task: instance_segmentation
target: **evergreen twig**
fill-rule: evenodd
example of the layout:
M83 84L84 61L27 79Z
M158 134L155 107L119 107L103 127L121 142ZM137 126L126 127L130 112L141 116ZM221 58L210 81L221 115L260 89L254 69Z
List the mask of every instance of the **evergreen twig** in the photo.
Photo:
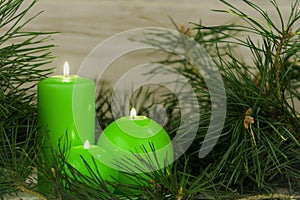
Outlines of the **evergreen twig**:
M49 43L50 37L54 32L25 31L24 29L38 14L31 18L27 18L27 14L37 1L35 0L28 2L24 0L5 0L0 2L0 104L0 181L0 196L15 193L19 190L33 194L42 197L39 193L32 189L33 184L33 180L27 178L31 174L39 155L39 146L44 135L39 131L35 102L36 95L33 90L37 82L51 73L51 69L48 67L41 68L45 65L51 63L54 57L50 51L54 45ZM25 182L29 179L29 183Z

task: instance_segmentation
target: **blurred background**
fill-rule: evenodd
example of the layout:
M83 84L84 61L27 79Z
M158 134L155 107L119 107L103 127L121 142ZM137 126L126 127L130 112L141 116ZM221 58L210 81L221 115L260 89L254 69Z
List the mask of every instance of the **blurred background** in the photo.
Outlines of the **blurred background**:
M66 59L70 64L70 73L75 74L84 59L94 47L106 39L113 35L133 28L150 27L154 27L175 28L170 19L170 17L175 21L178 26L183 25L186 27L191 27L189 23L202 23L206 25L218 25L235 19L234 17L227 14L213 12L212 9L227 9L226 6L217 0L116 0L90 0L86 1L76 0L42 0L37 3L31 11L32 15L37 13L43 11L36 19L27 26L27 30L42 31L56 31L61 32L53 37L54 42L57 46L53 52L57 58L50 66L56 68L55 74L62 74L63 64ZM278 0L278 4L280 4L283 11L284 12L289 10L289 1L283 0ZM271 15L273 10L269 1L265 1L253 0L268 9L269 7ZM257 14L248 10L248 14Z

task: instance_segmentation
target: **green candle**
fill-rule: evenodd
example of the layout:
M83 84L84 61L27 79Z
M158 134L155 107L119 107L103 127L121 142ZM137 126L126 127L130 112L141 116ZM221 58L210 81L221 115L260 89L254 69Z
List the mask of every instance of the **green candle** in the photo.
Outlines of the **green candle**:
M118 179L119 175L118 171L109 167L102 163L101 164L101 160L105 157L111 156L110 152L108 152L104 149L98 146L94 145L90 145L88 140L83 144L85 145L74 146L70 148L69 154L66 159L69 164L83 175L93 178L93 177L87 166L84 162L84 160L86 161L93 172L94 174L98 175L97 171L97 169L101 177L97 177L105 181L114 182ZM115 191L113 187L107 184L107 188L112 192ZM93 157L95 162L94 164L93 159ZM66 172L70 173L68 170Z
M66 134L69 142L73 145L79 145L83 144L85 140L89 140L92 143L94 143L95 113L95 86L93 81L88 79L83 78L76 75L69 75L69 69L67 61L64 67L64 75L47 78L38 83L38 113L41 126L49 131L45 138L43 146L44 148L44 154L47 158L51 158L51 146L55 151L58 147L58 140L65 141Z
M132 108L130 116L126 116L118 119L106 127L100 136L97 144L102 147L111 152L112 156L103 159L102 161L112 167L114 167L120 171L132 173L138 173L147 179L147 177L143 175L144 172L148 172L158 170L172 163L174 158L173 155L173 147L169 136L163 128L163 127L151 119L144 116L136 116L136 111ZM136 184L129 179L121 173L120 174L119 182L123 184ZM143 164L134 156L132 152L137 153L149 164L154 168L148 167ZM153 150L149 144L150 143L154 145L156 158L154 157ZM132 160L136 164L129 164ZM130 159L129 163L123 162ZM117 163L120 167L115 167ZM145 151L149 153L145 155ZM147 160L150 158L151 161Z

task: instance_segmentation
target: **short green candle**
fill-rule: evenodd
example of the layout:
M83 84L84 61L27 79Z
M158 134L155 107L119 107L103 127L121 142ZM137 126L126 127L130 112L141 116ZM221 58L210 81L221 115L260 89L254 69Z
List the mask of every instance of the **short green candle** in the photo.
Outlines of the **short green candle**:
M84 162L85 160L94 174L98 175L97 171L97 169L101 177L97 177L105 181L114 182L118 180L119 175L118 171L109 167L102 163L101 162L102 158L111 156L110 152L107 152L105 149L95 145L90 145L88 141L88 140L83 144L85 145L73 146L71 147L66 159L69 164L83 175L88 177L93 178L87 166ZM112 192L115 191L113 187L107 184L107 188ZM72 176L70 172L67 169L67 173L71 176ZM93 157L95 162L94 164L93 159Z
M38 114L40 123L42 127L49 131L45 137L43 147L43 151L46 158L51 158L51 145L54 150L57 150L59 138L64 142L66 141L66 134L71 145L82 145L86 139L93 143L95 142L94 136L95 124L95 85L93 81L88 79L83 78L76 75L68 75L68 64L65 64L64 75L47 78L38 83Z
M174 159L172 143L169 136L166 132L163 127L151 119L144 116L136 116L134 108L131 112L131 116L127 116L120 118L113 122L104 129L98 140L97 144L112 153L112 156L103 159L103 162L115 168L121 172L134 173L140 173L146 180L147 178L144 173L161 169L172 163ZM119 182L123 184L130 184L137 185L120 172ZM138 160L132 153L136 153L154 168L147 167ZM149 144L153 144L155 151L156 158L154 157L153 150ZM132 160L135 164L131 165L129 160ZM145 155L145 151L149 153ZM124 160L129 162L127 164ZM149 157L151 161L149 162Z

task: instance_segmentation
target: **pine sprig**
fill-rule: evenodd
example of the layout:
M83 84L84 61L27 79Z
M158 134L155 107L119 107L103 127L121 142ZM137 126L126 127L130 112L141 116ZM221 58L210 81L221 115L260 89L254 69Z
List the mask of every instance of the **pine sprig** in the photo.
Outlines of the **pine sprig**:
M0 84L0 148L0 192L1 196L9 193L14 193L18 191L28 192L34 194L39 194L35 191L33 183L37 180L32 179L28 179L29 174L33 173L35 163L39 156L39 146L42 141L43 135L39 133L35 102L36 95L33 90L39 80L45 77L51 73L51 69L41 66L51 63L54 58L50 50L54 45L49 43L50 37L54 32L46 32L24 31L24 29L39 13L35 17L27 18L27 14L37 1L33 0L28 4L23 0L13 0L11 1L0 1Z

